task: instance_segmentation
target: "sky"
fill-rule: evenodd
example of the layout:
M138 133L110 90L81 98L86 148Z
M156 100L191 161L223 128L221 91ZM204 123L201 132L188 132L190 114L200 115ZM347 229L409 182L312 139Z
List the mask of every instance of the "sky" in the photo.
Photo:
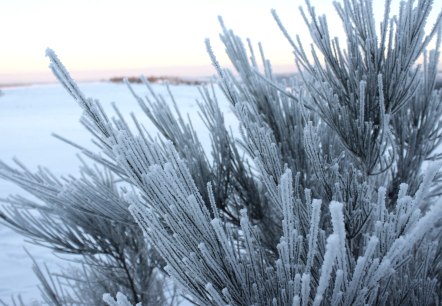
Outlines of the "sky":
M108 78L112 76L152 75L203 76L214 74L203 40L210 38L216 54L222 64L227 64L224 49L219 40L220 27L216 16L222 15L226 25L243 38L250 37L254 43L262 42L266 55L271 61L277 72L291 72L295 70L293 55L288 43L279 30L270 13L270 9L275 8L291 35L299 34L302 40L308 43L308 35L297 8L305 2L300 0L118 0L0 0L0 84L55 81L48 68L48 59L43 56L47 47L52 48L77 80L96 80ZM334 35L341 36L339 21L329 0L311 0L319 13L326 13ZM375 13L381 17L383 10L383 0L374 0ZM442 10L442 1L437 0L430 22L435 20L436 11ZM393 2L393 8L398 6L398 0Z

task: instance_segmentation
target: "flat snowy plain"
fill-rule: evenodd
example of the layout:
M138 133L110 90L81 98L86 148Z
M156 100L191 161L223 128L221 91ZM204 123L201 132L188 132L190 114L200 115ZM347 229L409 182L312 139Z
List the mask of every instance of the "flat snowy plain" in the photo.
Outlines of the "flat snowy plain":
M60 176L78 173L79 160L76 155L80 151L50 135L56 133L88 148L97 150L91 143L91 137L79 122L82 111L70 95L58 84L47 84L2 89L3 94L0 98L0 160L9 164L13 163L12 159L17 158L33 171L40 165L49 168L55 175ZM61 254L54 254L46 248L33 245L25 241L23 237L0 224L0 299L10 305L12 296L16 297L20 294L27 305L40 300L40 293L37 287L38 281L32 270L32 262L25 252L24 247L31 253L39 264L45 263L54 270L66 267L69 263L60 259ZM95 83L79 83L80 87L86 96L99 99L109 114L114 114L111 108L111 101L115 103L125 117L129 120L129 116L132 111L143 124L154 136L157 134L154 127L148 120L125 85L100 82ZM190 117L204 147L210 151L210 138L197 113L198 107L195 101L199 96L197 88L185 85L179 85L170 87L183 117ZM219 89L215 88L227 125L235 129L237 122L230 108ZM12 194L27 194L11 183L0 180L0 199ZM168 104L170 102L165 85L153 85L154 90L165 97ZM147 95L148 91L144 86L136 84L133 89L141 96Z

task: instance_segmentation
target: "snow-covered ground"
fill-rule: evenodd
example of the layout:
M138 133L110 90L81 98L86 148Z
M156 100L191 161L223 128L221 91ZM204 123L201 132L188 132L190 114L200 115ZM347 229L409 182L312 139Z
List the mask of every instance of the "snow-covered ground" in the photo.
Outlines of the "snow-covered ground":
M94 148L90 141L91 137L79 122L82 110L76 104L71 96L58 84L50 84L34 86L2 89L4 95L0 97L0 160L12 164L12 158L16 157L31 169L35 169L39 165L47 167L57 175L76 174L79 163L76 155L79 151L50 135L54 132L89 148ZM38 282L32 271L32 260L25 254L24 247L34 256L38 263L46 263L53 268L68 264L59 259L47 249L24 242L23 238L4 226L0 224L0 299L8 303L11 297L21 294L26 304L30 304L34 300L39 300ZM132 112L144 123L147 129L154 132L153 126L148 121L124 84L106 83L84 83L79 85L87 96L97 98L103 103L104 107L112 113L110 102L114 102L126 117ZM180 109L183 115L189 114L205 148L210 148L210 140L197 114L198 108L194 100L199 97L198 91L195 87L180 85L171 87ZM11 194L25 194L19 188L0 179L0 198L4 198ZM234 125L236 121L230 107L224 99L219 100L227 122ZM143 85L134 85L134 90L142 96L148 93ZM154 85L155 91L167 97L166 86ZM217 89L217 95L220 99L222 95Z

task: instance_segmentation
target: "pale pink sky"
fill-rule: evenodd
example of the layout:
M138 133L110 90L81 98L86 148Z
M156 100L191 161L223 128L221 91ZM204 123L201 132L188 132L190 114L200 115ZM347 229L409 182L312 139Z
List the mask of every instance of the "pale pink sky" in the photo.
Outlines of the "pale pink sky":
M64 63L77 79L82 80L104 79L111 76L136 75L143 73L147 75L171 75L192 76L211 75L213 70L205 50L204 39L210 38L216 53L222 63L227 63L222 47L218 39L219 27L217 16L222 15L228 27L234 29L242 38L249 37L256 43L260 40L264 45L266 55L279 72L294 71L293 58L291 49L270 15L270 9L275 8L288 29L293 35L298 34L308 43L308 36L298 10L299 5L303 5L304 1L294 0L137 0L1 0L0 5L0 84L42 81L53 81L44 52L47 47L54 49ZM332 30L332 34L340 36L339 22L332 7L332 1L324 0L311 0L319 13L327 13ZM381 17L384 0L374 0L375 13ZM430 23L442 8L442 1L437 1ZM397 8L399 1L395 0L392 6Z

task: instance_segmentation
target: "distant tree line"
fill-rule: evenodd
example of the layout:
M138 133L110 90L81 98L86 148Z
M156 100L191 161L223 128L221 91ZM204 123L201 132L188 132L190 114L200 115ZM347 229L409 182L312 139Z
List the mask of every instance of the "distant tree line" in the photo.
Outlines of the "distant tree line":
M146 78L150 83L155 84L161 84L166 83L174 85L184 84L185 85L201 85L207 82L204 81L195 79L186 79L173 76L150 76ZM136 77L132 76L134 77L113 77L109 79L110 82L117 83L123 83L126 78L130 83L142 83L142 81L140 77Z

